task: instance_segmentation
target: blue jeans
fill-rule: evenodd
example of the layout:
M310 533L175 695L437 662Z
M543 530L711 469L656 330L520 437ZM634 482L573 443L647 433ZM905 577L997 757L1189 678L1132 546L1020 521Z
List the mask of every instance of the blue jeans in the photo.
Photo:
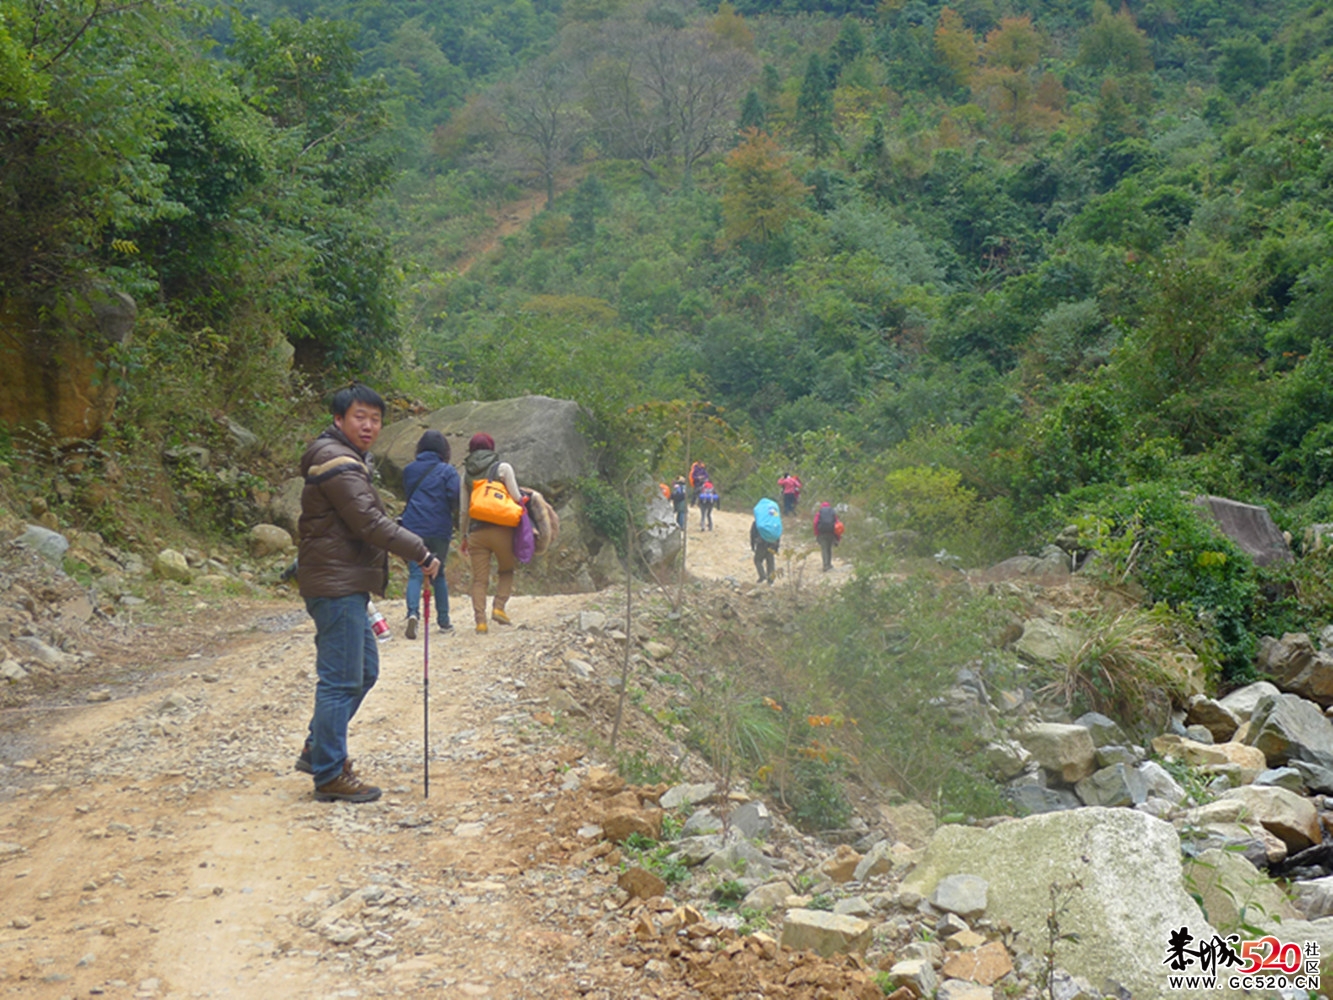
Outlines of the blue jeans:
M317 677L314 712L310 725L311 757L315 786L320 786L338 778L347 757L347 728L365 696L376 683L379 672L378 646L366 614L369 595L364 592L336 598L306 598L306 607L316 625Z
M449 597L447 582L443 570L443 562L447 557L450 537L423 537L426 547L441 559L441 570L432 582L436 615L436 619L441 627L450 624ZM407 613L409 617L420 617L420 601L423 585L424 575L419 565L414 562L408 562L408 580L406 592Z

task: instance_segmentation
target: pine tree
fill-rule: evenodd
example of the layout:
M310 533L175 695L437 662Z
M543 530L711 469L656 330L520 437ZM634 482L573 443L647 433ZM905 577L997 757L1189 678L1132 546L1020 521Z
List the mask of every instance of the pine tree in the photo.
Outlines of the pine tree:
M812 54L809 59L798 99L795 120L796 137L808 148L816 161L823 159L837 143L833 125L833 95L828 83L826 70L818 54Z
M765 105L755 90L751 89L747 94L743 103L740 115L738 131L744 131L748 129L754 129L758 131L767 131L766 119L767 115Z

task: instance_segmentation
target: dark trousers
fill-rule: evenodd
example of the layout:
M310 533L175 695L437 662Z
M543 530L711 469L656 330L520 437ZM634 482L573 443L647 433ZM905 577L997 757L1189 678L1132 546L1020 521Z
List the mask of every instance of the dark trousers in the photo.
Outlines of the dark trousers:
M833 547L836 542L836 535L832 533L818 533L817 538L820 546L823 562L823 569L826 571L832 569L832 551Z
M758 573L758 582L768 581L772 583L775 578L775 556L776 550L766 544L762 543L755 549L754 558L754 564Z

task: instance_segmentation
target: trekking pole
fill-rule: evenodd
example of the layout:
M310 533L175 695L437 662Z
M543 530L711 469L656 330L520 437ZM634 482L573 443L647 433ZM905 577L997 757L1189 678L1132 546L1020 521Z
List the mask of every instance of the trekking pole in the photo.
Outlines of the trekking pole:
M430 578L423 573L424 593L423 680L423 798L429 798L429 652L431 593Z

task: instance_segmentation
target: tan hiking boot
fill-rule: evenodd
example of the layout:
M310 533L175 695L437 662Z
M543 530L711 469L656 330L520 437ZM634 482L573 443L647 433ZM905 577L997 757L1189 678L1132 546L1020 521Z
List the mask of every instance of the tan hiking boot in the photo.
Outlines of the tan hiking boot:
M492 619L499 624L508 625L513 623L503 608L493 608L492 613Z
M486 622L477 622L475 629L477 634L484 634L488 632L488 626Z
M357 777L350 767L345 767L342 773L332 781L317 787L314 793L315 801L324 802L343 801L355 803L372 802L381 797L381 791L378 787L367 784Z

